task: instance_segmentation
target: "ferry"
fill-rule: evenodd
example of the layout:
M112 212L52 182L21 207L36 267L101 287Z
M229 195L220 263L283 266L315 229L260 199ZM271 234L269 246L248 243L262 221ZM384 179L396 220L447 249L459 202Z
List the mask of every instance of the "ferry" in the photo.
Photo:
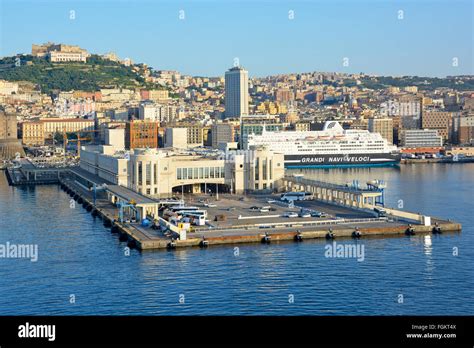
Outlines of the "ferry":
M289 168L316 167L389 166L400 164L401 155L396 146L390 144L378 133L372 133L366 130L344 130L338 121L326 121L322 131L266 131L265 126L261 135L248 134L244 142L246 150L253 146L264 146L275 153L284 153L285 166Z

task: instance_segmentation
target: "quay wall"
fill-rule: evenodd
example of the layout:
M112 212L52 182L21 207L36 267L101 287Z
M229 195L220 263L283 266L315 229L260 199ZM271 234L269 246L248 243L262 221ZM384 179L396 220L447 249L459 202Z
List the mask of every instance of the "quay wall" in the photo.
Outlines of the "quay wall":
M66 189L73 191L71 194L77 201L81 198L83 207L92 212L104 221L104 225L111 228L113 232L119 233L121 240L127 241L129 246L138 248L139 250L158 249L164 249L169 248L170 239L151 236L141 232L129 224L118 222L114 213L102 207L94 206L92 201L80 193L78 189L67 183L62 181L61 184ZM250 235L246 234L240 235L206 237L207 245L217 245L251 243L258 243L262 242L265 236L265 229ZM286 241L291 241L300 236L302 240L308 239L327 238L328 229L323 229L319 226L315 226L313 231L300 231L276 233L269 231L271 242ZM362 237L389 235L404 235L407 231L409 225L389 225L382 227L363 227L358 229ZM185 247L193 247L200 246L203 240L201 234L195 233L189 233L187 240L174 240L174 247L178 248ZM442 232L454 232L461 231L462 225L455 222L440 220L439 226ZM351 238L355 228L333 229L334 238ZM412 227L414 234L423 234L432 233L434 226L414 225ZM386 209L391 214L406 218L417 218L421 219L421 215L412 213L403 212L393 209ZM242 232L246 231L243 227Z
M418 222L422 222L422 217L423 215L415 213L398 210L392 208L388 208L384 207L383 209L389 214L400 218L411 220Z

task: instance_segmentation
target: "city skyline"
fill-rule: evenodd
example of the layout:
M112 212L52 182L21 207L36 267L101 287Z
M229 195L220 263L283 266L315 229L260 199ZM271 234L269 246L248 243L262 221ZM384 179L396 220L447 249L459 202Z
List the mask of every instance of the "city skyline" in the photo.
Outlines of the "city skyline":
M64 3L55 1L17 2L2 0L2 14L0 53L4 57L22 53L28 54L32 43L59 42L81 46L95 53L115 52L122 58L130 58L136 62L142 62L160 70L177 70L187 75L202 76L220 76L237 61L255 77L313 71L395 76L433 76L464 75L473 73L472 32L472 4L467 1L446 2L442 1L404 2L395 4L383 1L368 1L356 4L340 1L335 4L319 1L278 2L274 4L261 1L254 4L247 2L234 2L219 4L212 1L186 2L181 3L140 1L136 2L114 1ZM324 13L339 13L326 19ZM22 24L23 30L16 30L18 23ZM234 33L238 26L239 34Z

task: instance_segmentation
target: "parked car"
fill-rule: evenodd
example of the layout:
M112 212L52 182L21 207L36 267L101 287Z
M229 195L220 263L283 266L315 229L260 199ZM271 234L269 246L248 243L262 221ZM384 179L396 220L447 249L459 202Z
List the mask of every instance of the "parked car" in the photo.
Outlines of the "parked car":
M311 215L309 211L301 210L298 215L298 216L302 218L306 218L311 217Z
M271 204L277 202L273 199L269 199L268 198L267 203Z
M324 212L317 211L313 211L312 213L311 211L311 216L314 217L318 217L323 218L328 217L328 214Z
M292 218L298 217L298 214L295 212L285 212L283 215L283 217Z
M267 207L263 207L258 210L261 212L269 212L269 208Z
M258 211L260 208L257 206L252 206L248 208L250 209L248 210L254 211Z

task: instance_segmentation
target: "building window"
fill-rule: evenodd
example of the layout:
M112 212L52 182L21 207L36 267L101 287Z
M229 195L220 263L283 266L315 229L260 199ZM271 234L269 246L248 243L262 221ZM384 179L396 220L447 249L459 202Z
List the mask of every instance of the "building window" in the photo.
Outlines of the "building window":
M257 158L255 162L255 180L258 181L259 179L259 159Z
M151 165L150 163L146 163L146 185L151 185Z
M139 162L138 167L138 185L142 185L143 184L142 177L142 162Z
M205 170L205 178L208 179L209 177L209 167L206 167Z
M214 167L211 167L210 170L210 178L214 178Z
M264 160L263 161L262 166L263 176L263 180L267 180L267 159L266 159Z
M182 180L182 170L181 168L177 168L177 180Z
M198 175L199 168L194 168L194 174L193 178L196 179L200 178L199 177L199 173Z
M204 175L204 170L201 166L201 168L199 168L199 179L202 179Z
M188 174L187 178L190 179L192 179L193 174L193 170L192 168L188 168Z
M154 179L153 178L154 182L155 186L157 183L157 165L155 162L154 167L154 173L153 175Z

